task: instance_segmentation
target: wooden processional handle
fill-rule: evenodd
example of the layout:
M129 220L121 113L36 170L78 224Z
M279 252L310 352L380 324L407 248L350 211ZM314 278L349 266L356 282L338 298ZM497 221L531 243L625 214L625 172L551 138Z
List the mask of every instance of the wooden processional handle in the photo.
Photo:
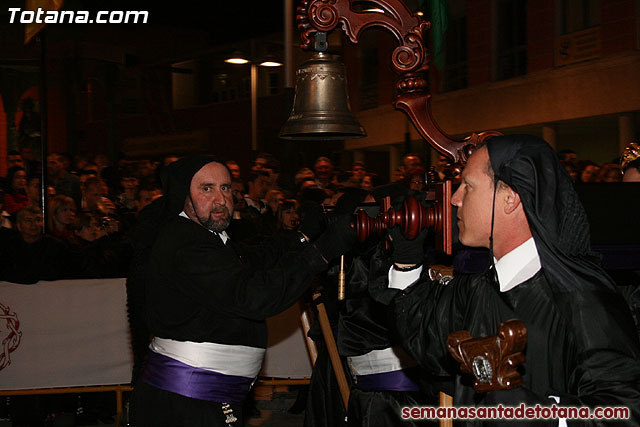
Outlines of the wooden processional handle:
M344 405L346 414L348 411L348 406L350 391L349 385L347 381L345 372L338 352L337 347L325 307L323 303L318 303L317 305L318 314L318 318L328 352ZM320 297L320 293L315 293L313 298L315 300Z

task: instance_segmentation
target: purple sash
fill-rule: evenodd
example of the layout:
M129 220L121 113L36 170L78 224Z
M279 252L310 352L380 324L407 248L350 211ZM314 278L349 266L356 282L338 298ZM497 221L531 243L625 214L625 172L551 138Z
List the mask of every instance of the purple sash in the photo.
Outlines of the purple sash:
M254 379L240 376L227 375L190 366L167 356L149 350L142 378L144 382L154 387L192 398L216 402L233 403L241 403L250 389Z
M408 369L404 370L399 370L374 374L362 375L358 375L356 384L359 389L366 391L419 391L418 384L411 379L410 375L417 371L414 369Z

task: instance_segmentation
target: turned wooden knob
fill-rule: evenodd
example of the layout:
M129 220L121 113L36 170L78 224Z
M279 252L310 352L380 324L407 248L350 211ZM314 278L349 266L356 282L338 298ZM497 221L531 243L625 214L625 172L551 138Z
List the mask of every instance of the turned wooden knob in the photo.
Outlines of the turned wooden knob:
M423 206L414 196L407 196L399 210L391 207L388 199L383 201L379 213L375 218L369 217L364 210L359 210L351 224L355 231L360 242L364 241L372 234L383 235L385 231L398 225L401 229L403 235L408 239L414 239L425 229L432 229L436 234L436 248L450 254L451 250L451 181L436 184L436 190L427 196L427 200L431 202L429 206Z

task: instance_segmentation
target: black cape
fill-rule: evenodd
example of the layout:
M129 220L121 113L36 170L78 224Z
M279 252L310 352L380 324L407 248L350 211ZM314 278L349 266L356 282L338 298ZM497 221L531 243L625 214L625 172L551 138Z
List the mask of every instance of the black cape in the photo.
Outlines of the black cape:
M489 274L458 276L445 287L425 277L393 300L393 305L398 329L407 351L431 374L440 375L458 371L458 367L449 354L445 345L448 334L460 330L468 330L474 337L492 335L497 332L500 322L515 318L522 320L527 327L528 337L524 352L526 360L522 365L523 387L538 397L538 402L548 402L548 396L559 396L562 405L579 406L627 406L631 411L632 420L626 425L637 425L640 419L640 348L626 304L618 294L610 290L554 293L542 269L534 277L505 293L501 293ZM469 376L458 376L454 398L454 406L482 404L485 396L476 394L472 386L473 378ZM514 401L504 400L505 404L518 405L518 396L514 394ZM585 420L584 425L601 425L595 421L591 424Z

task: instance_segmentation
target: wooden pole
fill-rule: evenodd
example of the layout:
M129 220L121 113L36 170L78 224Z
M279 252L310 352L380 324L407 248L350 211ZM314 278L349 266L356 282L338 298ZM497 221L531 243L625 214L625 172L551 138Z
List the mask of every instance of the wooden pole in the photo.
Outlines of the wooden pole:
M453 407L453 397L443 392L439 392L439 407ZM445 419L440 419L439 422L440 427L452 427L453 423L451 418L447 418Z
M340 258L339 272L338 277L338 300L342 302L345 298L346 281L345 264L345 257L343 254Z
M314 341L309 337L308 333L310 329L310 325L311 323L308 312L305 308L305 304L299 302L301 314L301 322L307 348L311 362L312 366L314 366L317 359L317 347Z
M319 321L332 365L344 405L345 413L348 412L348 404L350 392L349 386L346 377L340 358L334 336L330 324L326 310L323 303L318 303L317 305ZM313 297L314 301L321 295L319 293L315 293Z

